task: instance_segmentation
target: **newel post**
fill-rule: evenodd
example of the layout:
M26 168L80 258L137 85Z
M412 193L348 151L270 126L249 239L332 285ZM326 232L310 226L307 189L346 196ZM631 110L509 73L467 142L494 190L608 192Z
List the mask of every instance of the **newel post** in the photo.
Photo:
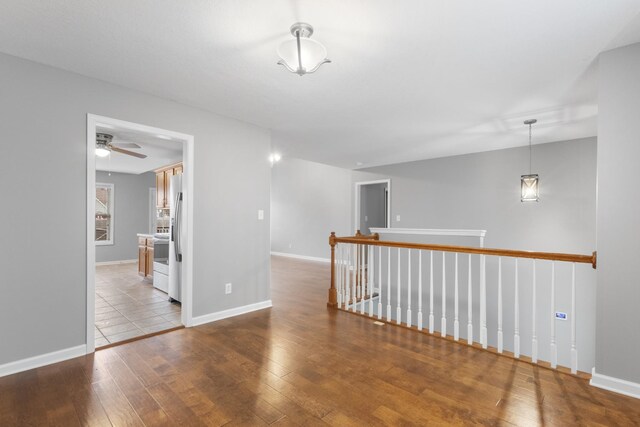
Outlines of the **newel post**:
M328 294L328 301L327 306L333 308L337 308L337 290L335 286L335 255L336 237L335 232L331 232L329 239L329 243L331 248L331 279L330 288Z

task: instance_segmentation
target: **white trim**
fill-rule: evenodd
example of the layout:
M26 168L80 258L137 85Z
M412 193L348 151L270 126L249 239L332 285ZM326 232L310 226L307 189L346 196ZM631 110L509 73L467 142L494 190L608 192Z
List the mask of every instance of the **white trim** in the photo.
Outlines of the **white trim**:
M487 231L485 230L446 229L423 229L401 228L372 228L370 229L373 233L384 234L399 234L422 235L452 236L473 237L479 237L479 246L484 248L484 239Z
M133 264L138 262L138 259L131 259L129 260L125 260L109 261L97 262L96 261L95 266L107 266L112 265L129 264Z
M632 397L640 399L640 384L625 380L596 373L595 366L592 370L592 377L590 381L590 385L606 390Z
M359 229L360 209L360 187L363 185L376 184L387 183L387 195L388 193L387 202L387 228L391 228L392 221L391 216L391 179L381 179L379 180L356 182L355 185L355 205L354 228L354 234Z
M96 181L95 150L95 142L97 120L98 116L87 114L87 166L86 170L87 194L87 219L86 221L87 235L86 286L87 291L86 298L86 353L91 353L95 351L95 255L96 251L95 242L95 185Z
M83 356L87 353L85 344L77 346L68 348L40 355L19 360L0 365L0 377L24 371L59 362L78 357Z
M232 317L268 308L272 307L272 300L267 300L256 303L238 307L217 312L195 317L192 320L192 326L196 326Z
M149 225L148 229L149 233L153 235L157 232L156 207L157 189L153 187L149 187L149 203L148 208L149 210L148 215Z
M186 191L184 195L184 206L186 223L186 244L183 252L184 258L182 273L182 299L181 322L188 327L193 325L193 296L193 214L194 182L194 136L186 134L92 114L87 114L87 260L86 269L87 273L86 338L86 352L91 353L95 351L94 333L95 315L95 247L94 237L95 231L95 141L96 125L105 124L127 129L148 133L164 135L172 139L183 142L183 183L186 183Z
M381 234L402 234L425 235L455 236L476 237L485 237L487 230L475 230L453 229L424 229L402 228L371 228L371 231Z
M330 259L326 258L308 256L295 254L286 253L278 252L273 252L272 250L271 255L276 256L286 257L300 259L310 261L321 262L330 263Z

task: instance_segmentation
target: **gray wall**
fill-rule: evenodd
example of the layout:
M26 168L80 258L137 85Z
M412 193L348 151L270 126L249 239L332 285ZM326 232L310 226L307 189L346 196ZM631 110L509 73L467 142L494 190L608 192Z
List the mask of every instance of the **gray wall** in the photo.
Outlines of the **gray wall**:
M385 218L386 207L385 202L385 193L387 185L385 182L380 184L369 184L360 186L360 221L359 228L363 234L370 234L370 228L375 227L386 227Z
M96 262L119 261L137 259L138 255L138 248L137 233L149 233L149 188L155 188L155 172L149 172L141 174L111 173L111 175L103 171L96 171L96 183L109 183L114 184L115 201L114 224L114 245L96 245Z
M100 81L6 55L0 55L0 81L4 82L0 104L2 136L0 156L4 161L0 170L1 200L12 200L11 206L0 209L0 222L5 225L0 251L1 291L4 303L0 312L0 364L83 344L86 340L86 113L92 113L195 135L194 254L194 315L198 316L269 299L269 240L270 133L265 129ZM224 296L224 282L233 282L233 294ZM257 221L257 209L265 209L265 221Z
M637 260L640 252L640 200L637 196L638 162L640 155L640 128L637 123L640 112L640 43L606 52L600 56L600 78L598 127L599 137L598 160L598 220L597 227L598 249L598 280L597 343L596 372L610 376L640 383L640 283L640 265Z
M271 202L272 220L271 225L272 233L271 250L275 252L288 253L328 259L330 255L328 242L329 232L334 231L339 235L349 234L350 224L350 199L351 171L308 161L284 157L280 162L275 164L272 170L272 197Z
M353 182L391 178L392 227L462 229L487 229L485 247L591 254L596 248L595 229L596 211L596 138L576 140L533 146L533 172L540 174L540 201L536 203L520 203L520 174L528 172L528 147L517 148L379 167L353 172ZM587 264L576 268L579 291L577 296L579 365L582 371L591 371L595 357L595 290L596 274ZM550 264L538 261L538 334L541 358L548 360L550 333ZM531 264L523 260L519 266L521 313L521 337L523 354L529 353L531 345ZM503 263L505 349L511 349L513 341L514 266L512 259L505 259ZM497 315L497 273L497 259L487 258L487 276L489 344L496 345ZM570 269L568 265L557 265L557 311L570 312ZM556 321L560 363L568 367L570 360L570 322ZM449 258L447 272L447 313L453 314L452 258ZM428 238L433 243L474 245L478 241ZM461 296L461 325L466 325L466 295ZM440 283L441 255L436 254L436 283ZM461 277L466 277L466 256L461 262ZM441 310L437 302L435 312L438 326ZM475 295L475 313L479 312L479 295ZM435 301L440 301L440 287L436 286ZM396 221L396 215L401 215L401 222ZM463 326L461 336L466 336ZM452 331L452 319L448 331Z

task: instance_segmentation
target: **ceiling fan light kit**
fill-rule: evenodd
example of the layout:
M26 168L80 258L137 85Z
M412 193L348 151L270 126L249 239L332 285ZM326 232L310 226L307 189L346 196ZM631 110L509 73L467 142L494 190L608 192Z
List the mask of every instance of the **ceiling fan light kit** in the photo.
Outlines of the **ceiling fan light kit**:
M284 66L287 70L300 76L315 72L322 64L331 62L327 57L327 50L322 44L310 38L314 31L312 26L306 23L298 22L291 26L290 31L294 38L286 41L281 44L277 51L281 60L277 63Z
M141 148L138 144L132 143L114 144L112 141L114 136L109 134L103 133L96 133L96 148L95 152L96 156L101 157L107 157L111 152L115 152L139 158L143 159L147 157L146 155L127 150L121 147L125 146L129 148Z

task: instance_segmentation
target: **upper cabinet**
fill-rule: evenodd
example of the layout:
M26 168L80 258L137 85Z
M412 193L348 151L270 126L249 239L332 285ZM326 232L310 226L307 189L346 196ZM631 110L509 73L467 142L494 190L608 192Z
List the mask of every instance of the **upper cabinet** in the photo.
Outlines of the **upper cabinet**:
M170 204L168 199L169 197L170 177L174 175L183 174L183 167L182 163L175 164L155 170L156 176L156 186L157 192L156 205L158 209L168 208Z

